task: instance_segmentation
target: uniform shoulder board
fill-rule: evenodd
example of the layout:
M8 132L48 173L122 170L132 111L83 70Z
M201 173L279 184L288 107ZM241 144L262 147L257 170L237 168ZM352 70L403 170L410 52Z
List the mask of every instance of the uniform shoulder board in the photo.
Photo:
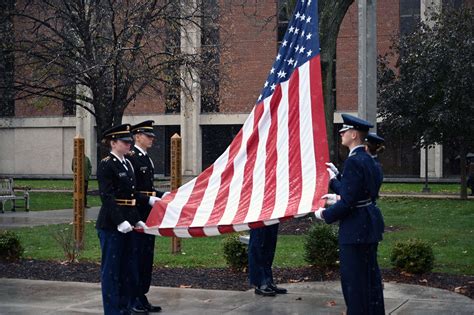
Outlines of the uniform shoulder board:
M133 157L136 153L136 152L132 150L130 151L126 154L126 156L130 156Z
M109 160L110 160L110 156L106 156L106 157L101 160L101 161L105 162Z

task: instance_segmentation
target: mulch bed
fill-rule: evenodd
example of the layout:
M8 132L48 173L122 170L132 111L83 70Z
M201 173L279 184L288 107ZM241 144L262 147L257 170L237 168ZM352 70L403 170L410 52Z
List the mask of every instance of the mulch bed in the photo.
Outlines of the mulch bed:
M153 274L152 285L157 286L228 290L250 290L246 272L235 272L227 268L173 268L155 267ZM23 260L13 263L0 262L0 277L25 279L86 282L100 282L100 267L99 263L84 262L68 264L52 261L28 260ZM429 273L421 275L412 275L392 270L382 270L382 275L385 282L389 281L434 287L454 291L474 299L474 276L469 276L434 273ZM300 268L274 268L274 276L277 283L290 283L310 281L327 281L339 279L339 274L337 270L324 271L309 267Z

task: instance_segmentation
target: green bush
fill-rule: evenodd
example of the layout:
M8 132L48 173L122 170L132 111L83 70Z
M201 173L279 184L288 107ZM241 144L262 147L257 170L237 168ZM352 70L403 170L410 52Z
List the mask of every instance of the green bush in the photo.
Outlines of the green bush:
M334 226L320 223L316 223L310 228L306 237L304 245L304 257L307 262L315 266L326 268L331 267L336 265L338 260L338 243L337 230Z
M411 240L397 242L394 246L391 253L391 262L393 266L408 273L419 274L429 272L433 269L434 260L434 256L432 248L428 243L418 239L409 239Z
M248 255L247 246L239 241L239 234L231 234L222 241L223 245L223 249L224 257L228 266L235 270L242 271L246 269L248 264Z
M8 231L0 231L0 261L17 261L22 257L24 250L17 235L15 233Z

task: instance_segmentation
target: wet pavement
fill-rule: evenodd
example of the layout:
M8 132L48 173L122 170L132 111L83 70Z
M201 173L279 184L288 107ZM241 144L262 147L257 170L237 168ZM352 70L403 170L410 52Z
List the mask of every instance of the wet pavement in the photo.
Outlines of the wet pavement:
M255 295L252 291L229 291L180 288L152 287L148 295L149 300L153 303L162 306L163 310L162 314L204 314L208 315L263 314L341 314L345 309L339 282L308 282L302 283L281 285L289 290L289 294L272 297L263 297ZM0 279L0 314L102 314L100 284L94 283L62 282L33 280ZM474 314L474 302L467 297L444 290L405 284L385 283L384 295L387 314Z

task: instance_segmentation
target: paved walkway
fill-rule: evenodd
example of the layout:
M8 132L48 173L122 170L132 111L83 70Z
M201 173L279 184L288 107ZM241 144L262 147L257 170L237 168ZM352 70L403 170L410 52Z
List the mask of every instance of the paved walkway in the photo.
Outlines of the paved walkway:
M231 291L152 287L148 296L150 301L163 307L163 314L203 314L207 315L266 314L300 314L304 315L313 314L341 314L345 309L339 282L309 282L303 283L281 285L289 289L289 294L275 297L265 297L257 296L251 291ZM102 314L100 285L95 283L61 282L32 280L0 279L0 314ZM425 314L429 315L448 314L474 314L474 301L467 297L443 290L412 285L385 283L384 295L387 314Z

